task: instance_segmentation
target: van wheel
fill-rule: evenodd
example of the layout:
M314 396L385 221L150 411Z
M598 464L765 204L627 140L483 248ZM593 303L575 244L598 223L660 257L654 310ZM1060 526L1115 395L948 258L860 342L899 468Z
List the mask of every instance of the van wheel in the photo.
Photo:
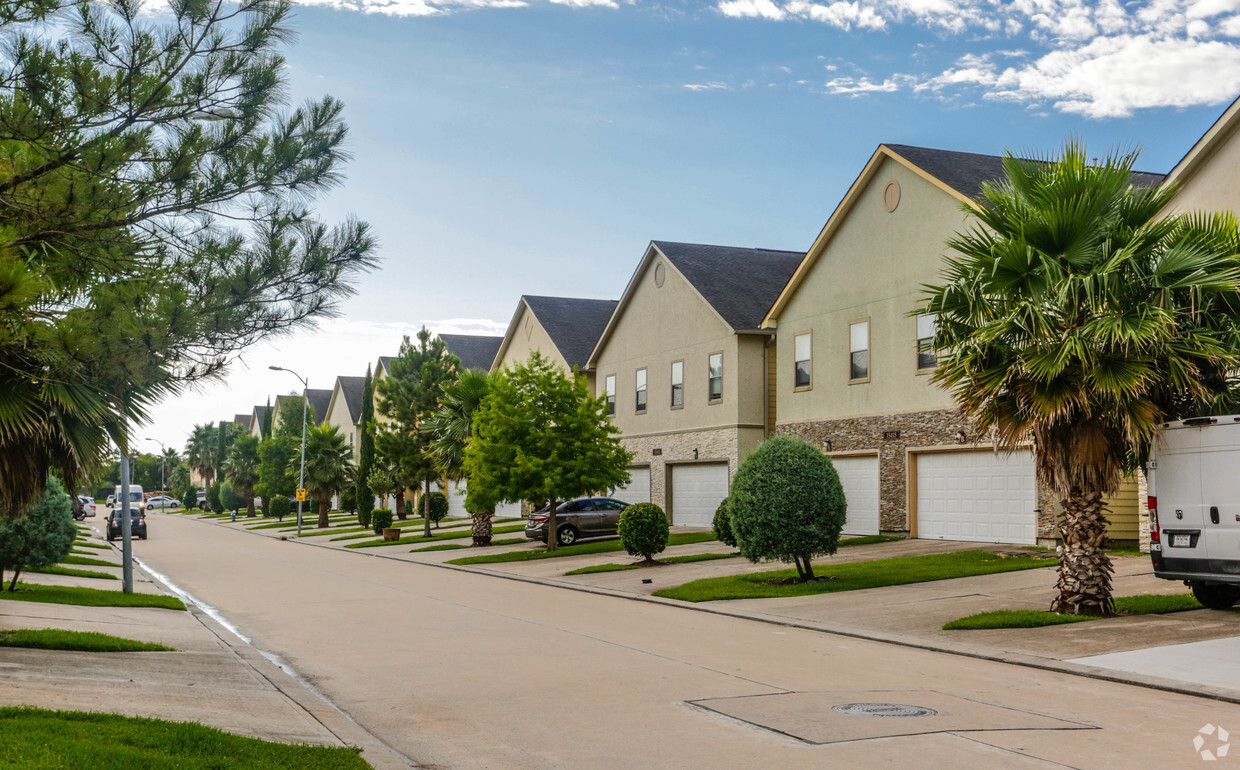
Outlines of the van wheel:
M1194 582L1190 585L1194 596L1204 607L1217 610L1224 610L1232 608L1240 599L1240 587L1230 585L1208 584Z
M574 527L566 525L562 527L558 530L556 539L559 546L568 546L574 544L578 538L578 533Z

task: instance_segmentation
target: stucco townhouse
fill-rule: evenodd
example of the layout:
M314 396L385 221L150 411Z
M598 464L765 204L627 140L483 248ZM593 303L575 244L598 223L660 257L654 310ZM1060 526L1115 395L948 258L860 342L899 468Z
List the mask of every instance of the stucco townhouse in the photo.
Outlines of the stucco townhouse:
M349 376L337 376L326 410L324 422L333 426L341 433L352 452L351 461L356 464L359 458L361 431L361 408L365 377Z
M595 387L593 373L588 366L590 355L617 306L617 300L522 295L491 367L493 372L525 362L535 350L567 371L578 370L586 379L592 392Z
M307 389L305 393L309 407L313 412L311 424L318 425L324 422L333 393L333 389ZM298 393L282 394L277 396L273 405L273 431L279 427L281 416L281 406L290 401L300 402L302 394Z
M623 443L634 456L629 485L613 493L627 503L653 502L661 506L675 525L710 526L719 503L726 497L739 461L766 437L773 416L767 390L773 332L759 328L764 316L805 255L800 252L651 241L589 358L587 368L595 374L595 392L606 397Z
M262 438L262 430L268 406L264 405L255 405L252 409L248 432L261 440Z
M934 318L909 316L922 300L922 285L938 281L948 238L972 223L962 206L979 193L983 184L1003 177L1001 157L885 144L876 150L829 219L761 325L776 333L776 432L804 437L833 458L848 498L848 532L857 534L896 533L925 538L1028 544L1053 542L1057 502L1036 481L1032 451L996 452L991 442L957 409L950 394L930 381L937 360L933 348ZM1139 512L1137 482L1131 479L1111 501L1111 539L1130 543L1137 539ZM1162 174L1136 174L1134 184L1158 184Z

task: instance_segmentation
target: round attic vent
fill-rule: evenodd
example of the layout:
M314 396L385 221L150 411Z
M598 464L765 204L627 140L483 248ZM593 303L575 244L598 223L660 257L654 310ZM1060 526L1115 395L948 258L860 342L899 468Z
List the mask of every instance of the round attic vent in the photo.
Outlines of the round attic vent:
M883 192L883 203L884 207L887 212L894 212L900 203L901 195L901 189L899 183L893 180L888 183Z
M927 708L900 704L878 703L852 703L833 706L833 710L840 713L862 716L877 717L912 717L931 716L937 714L935 710Z
M661 288L664 284L666 276L666 271L663 263L659 263L655 266L654 273L654 281L657 287Z

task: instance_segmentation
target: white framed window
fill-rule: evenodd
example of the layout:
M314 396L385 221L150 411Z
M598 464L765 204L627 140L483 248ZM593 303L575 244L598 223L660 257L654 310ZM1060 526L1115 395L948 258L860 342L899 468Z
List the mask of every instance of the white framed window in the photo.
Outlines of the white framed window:
M916 364L918 372L936 369L937 364L937 357L934 345L937 329L937 315L933 314L916 316L916 332L917 336L916 351Z
M870 378L869 361L869 319L854 322L849 325L849 340L850 346L849 377L850 381L864 381Z
M636 370L635 405L635 411L638 413L645 413L647 408L647 368L641 368Z
M723 355L721 351L708 355L708 400L712 403L721 401L723 388Z
M616 376L614 375L607 375L605 379L605 388L607 408L607 415L615 415L616 399Z
M684 361L676 361L671 364L671 402L670 404L672 408L682 408L684 400Z
M812 333L806 332L794 335L794 388L800 389L812 387Z

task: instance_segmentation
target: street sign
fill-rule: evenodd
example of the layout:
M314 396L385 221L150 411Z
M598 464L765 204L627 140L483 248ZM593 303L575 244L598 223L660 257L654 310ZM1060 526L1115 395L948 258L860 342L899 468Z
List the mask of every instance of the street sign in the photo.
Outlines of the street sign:
M305 502L307 499L307 493L305 488L300 488L296 490L296 498L298 502Z

